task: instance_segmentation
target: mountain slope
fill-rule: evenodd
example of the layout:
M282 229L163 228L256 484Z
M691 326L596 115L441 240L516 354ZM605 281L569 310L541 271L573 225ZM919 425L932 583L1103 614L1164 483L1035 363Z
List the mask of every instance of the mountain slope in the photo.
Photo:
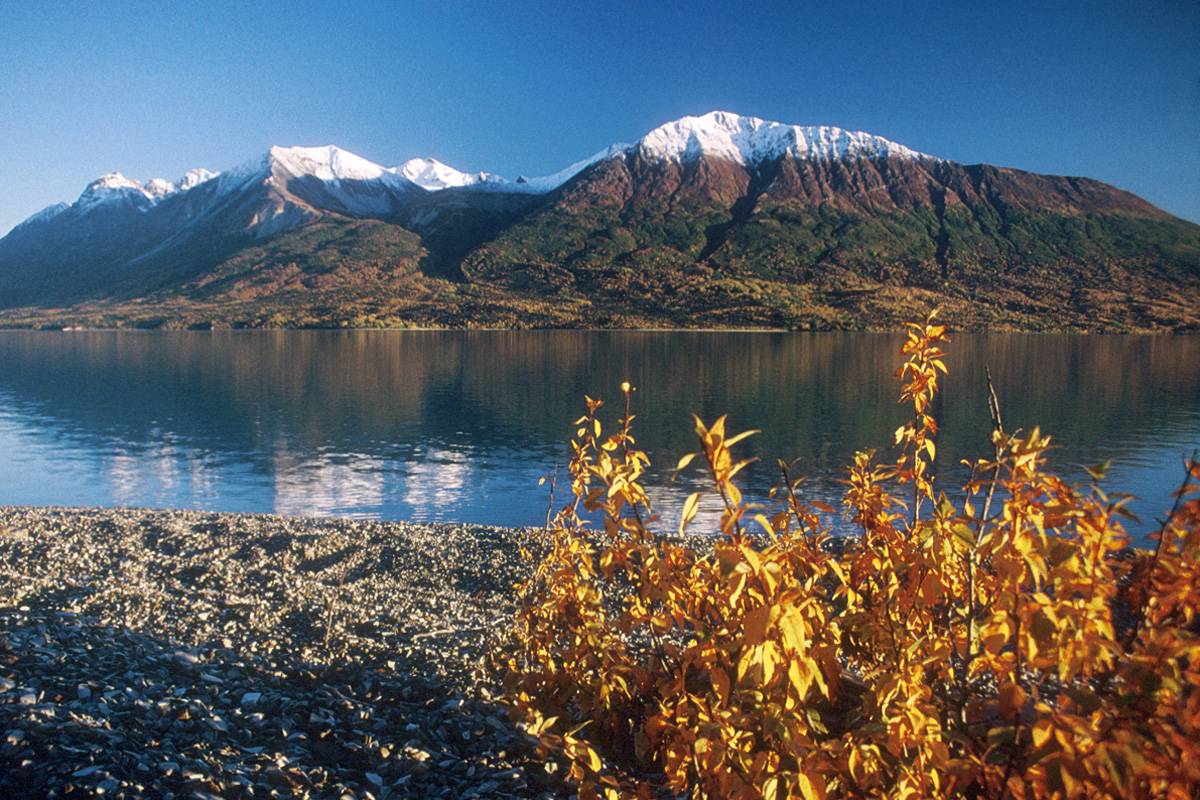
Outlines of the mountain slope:
M895 322L904 315L902 286L950 306L966 324L1052 325L1149 327L1194 324L1200 284L1200 227L1172 217L1138 198L1097 181L1041 175L983 165L965 166L884 144L866 157L848 157L834 146L815 153L787 139L773 150L754 142L731 149L730 137L710 147L694 147L704 134L672 135L674 147L665 154L653 145L669 137L652 134L620 157L596 165L558 192L551 201L469 256L462 268L470 278L534 294L587 297L596 305L620 304L628 312L720 324L814 325ZM1105 297L1127 297L1125 308Z
M0 239L0 315L10 324L275 325L325 324L546 325L760 325L790 327L891 327L921 306L940 303L954 323L976 327L1143 329L1200 327L1200 227L1168 215L1138 197L1097 181L946 161L872 135L825 127L801 127L717 112L667 123L631 145L614 145L551 176L511 182L490 173L463 173L433 159L413 159L398 167L384 167L334 147L276 149L227 173L139 184L114 173L93 183L73 205L50 207Z

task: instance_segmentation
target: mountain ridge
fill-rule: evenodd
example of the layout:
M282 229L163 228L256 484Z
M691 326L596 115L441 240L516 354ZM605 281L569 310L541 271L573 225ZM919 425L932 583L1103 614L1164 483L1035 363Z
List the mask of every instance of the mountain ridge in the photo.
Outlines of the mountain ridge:
M1095 180L948 161L871 134L824 126L797 126L719 112L667 122L631 144L612 145L547 177L510 181L488 172L466 173L427 157L388 168L336 147L278 147L223 173L195 170L176 181L134 181L112 172L90 183L75 203L44 208L0 239L0 324L130 324L148 326L366 325L891 327L914 298L948 307L963 326L1129 330L1190 329L1200 325L1200 226L1173 217L1137 196Z

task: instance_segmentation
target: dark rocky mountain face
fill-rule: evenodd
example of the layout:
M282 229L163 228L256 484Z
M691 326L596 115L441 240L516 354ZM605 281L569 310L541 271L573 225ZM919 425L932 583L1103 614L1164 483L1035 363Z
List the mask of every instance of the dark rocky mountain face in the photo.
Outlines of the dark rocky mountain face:
M261 324L765 325L791 327L889 326L936 302L960 325L1137 329L1200 326L1200 227L1168 215L1138 197L1097 181L922 158L773 158L751 166L709 155L681 160L656 158L637 147L592 166L545 195L468 187L429 191L403 181L329 181L272 168L233 190L220 178L164 199L152 208L113 202L83 213L74 208L18 228L0 241L0 302L10 323Z
M1041 175L983 165L968 166L931 159L802 160L785 157L749 169L732 161L704 157L684 164L649 160L636 153L594 166L494 239L467 256L462 269L470 278L548 296L578 294L649 318L678 303L673 319L700 318L786 325L805 322L793 314L797 306L807 306L818 320L858 315L894 320L901 302L887 295L904 286L916 290L921 302L986 306L994 323L1052 321L1064 306L1074 309L1071 324L1082 325L1092 311L1149 326L1169 324L1172 313L1195 319L1185 305L1200 298L1200 226L1176 219L1131 194L1094 180ZM1123 312L1115 305L1115 296L1131 301ZM872 304L875 299L886 299L887 310Z

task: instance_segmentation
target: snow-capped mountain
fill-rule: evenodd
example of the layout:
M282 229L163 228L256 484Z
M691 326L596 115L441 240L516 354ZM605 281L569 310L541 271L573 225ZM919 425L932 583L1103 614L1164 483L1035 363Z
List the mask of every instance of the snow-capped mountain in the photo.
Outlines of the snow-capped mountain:
M195 168L187 172L174 185L176 191L186 191L213 178L218 177L218 173L202 168Z
M887 158L918 159L931 157L879 136L830 126L808 126L792 125L719 111L714 111L699 117L689 116L657 127L634 145L647 157L678 161L692 160L703 155L722 158L744 165L757 164L787 155L806 160L825 160L855 158Z
M645 291L648 305L637 314L663 314L663 301L696 275L738 276L834 292L866 285L972 285L1003 280L1018 295L1030 279L1068 264L1072 280L1084 281L1097 265L1144 265L1178 284L1200 268L1187 260L1200 249L1197 227L1173 218L1131 194L1099 182L946 161L874 134L826 126L800 126L718 111L665 123L630 143L613 144L548 175L510 180L490 172L466 172L425 156L386 166L332 145L277 147L220 173L198 168L173 181L156 178L142 183L115 171L91 181L75 201L42 209L0 239L0 306L73 303L115 298L287 298L286 303L323 303L329 292L360 292L373 299L422 285L414 274L472 286L489 297L605 295L622 308ZM1145 297L1148 283L1128 290ZM470 304L470 291L452 302ZM425 298L444 290L425 287Z
M131 202L140 207L147 208L154 205L166 197L180 191L186 191L218 175L206 169L198 168L189 171L175 183L160 178L156 178L140 183L125 176L119 172L108 173L90 182L76 203L86 207L108 202Z
M491 172L466 173L432 158L416 157L390 168L333 145L314 147L273 147L265 154L219 174L199 167L173 182L158 177L142 183L114 171L91 181L73 206L82 211L103 203L122 202L146 211L165 199L219 178L223 192L241 190L249 181L274 179L277 184L308 180L326 184L328 198L338 206L330 210L362 216L395 212L394 194L409 194L414 187L429 192L452 189L531 194L551 193L589 167L611 159L637 154L644 159L683 163L707 157L750 166L787 156L803 160L868 159L935 159L880 136L828 126L796 126L716 110L701 116L685 117L654 129L632 144L614 144L549 175L510 180ZM27 219L26 224L49 219L48 209ZM342 192L333 187L353 187Z
M88 184L75 204L83 208L93 207L100 204L117 202L126 203L133 203L141 207L148 207L156 201L155 193L146 186L125 176L118 172L112 172L101 176Z
M276 168L297 177L309 176L325 181L364 181L375 180L392 173L382 167L350 152L331 145L321 147L272 147L268 153L268 160Z
M433 191L441 189L467 186L484 183L505 183L504 179L489 172L465 173L432 158L413 158L394 170L422 188Z

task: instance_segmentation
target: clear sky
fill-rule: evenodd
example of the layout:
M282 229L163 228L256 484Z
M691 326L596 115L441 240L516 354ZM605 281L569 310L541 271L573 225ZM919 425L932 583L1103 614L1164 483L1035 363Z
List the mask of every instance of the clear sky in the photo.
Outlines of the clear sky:
M1043 172L1096 177L1137 193L1172 213L1200 222L1200 4L1192 0L1103 3L857 3L549 2L339 3L0 3L0 233L51 202L74 200L88 180L113 169L138 179L177 177L190 167L228 168L279 144L335 144L387 165L425 154L467 171L485 169L510 177L550 173L615 141L631 141L664 121L717 108L791 123L830 124L877 133L922 151L968 163L987 162Z

